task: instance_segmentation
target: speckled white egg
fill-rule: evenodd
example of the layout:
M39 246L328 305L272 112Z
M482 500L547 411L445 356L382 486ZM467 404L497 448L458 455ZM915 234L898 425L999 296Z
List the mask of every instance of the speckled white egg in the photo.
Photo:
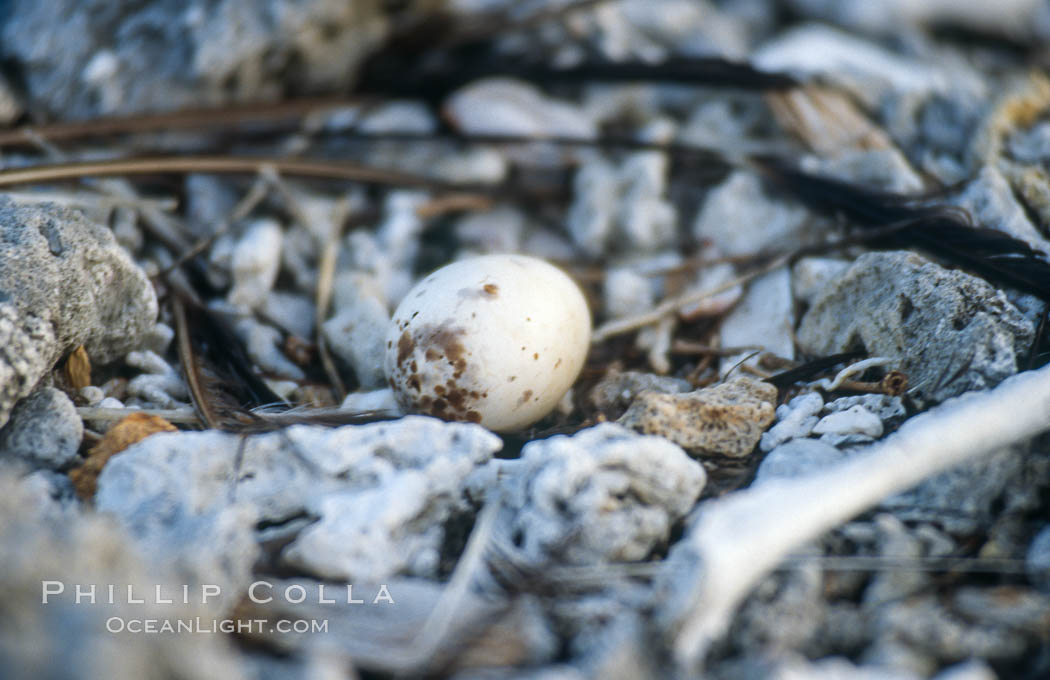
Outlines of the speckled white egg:
M551 411L576 379L584 364L590 343L591 317L583 294L568 275L541 259L519 255L490 255L453 262L426 277L408 293L395 311L386 339L385 371L400 405L408 411L429 414L449 420L474 422L496 431L510 431L530 425Z

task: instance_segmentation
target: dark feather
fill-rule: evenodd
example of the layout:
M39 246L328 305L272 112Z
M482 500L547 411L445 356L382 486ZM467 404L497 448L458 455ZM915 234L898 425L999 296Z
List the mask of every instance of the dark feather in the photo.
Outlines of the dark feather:
M320 407L322 408L296 408L278 412L253 412L254 420L250 423L246 423L239 431L248 433L272 431L299 424L335 427L347 425L357 425L396 419L402 416L385 411L350 411L338 408Z
M787 370L764 379L764 381L773 385L779 389L783 389L797 382L808 379L828 369L851 360L865 356L866 352L862 350L854 351L819 357L794 368Z
M969 215L963 208L935 204L936 195L907 195L869 190L844 181L809 173L782 159L764 157L752 159L753 165L772 183L815 210L828 214L840 214L866 228L882 228L898 224L880 243L888 247L918 247L971 270L996 283L1017 288L1050 301L1050 265L1047 254L1035 250L1027 243L1000 231L973 224Z
M788 74L760 70L748 63L713 57L688 59L678 58L655 64L640 62L587 62L571 67L560 68L479 54L473 51L436 60L410 60L395 54L388 54L385 59L375 59L366 68L357 88L357 94L384 96L406 96L439 103L453 91L472 81L493 76L520 78L541 86L557 83L624 82L661 82L760 91L783 90L798 86L799 82Z
M246 409L282 401L256 373L242 345L224 318L181 293L176 289L171 297L178 341L179 356L195 409L208 427L229 430L239 430L257 418Z

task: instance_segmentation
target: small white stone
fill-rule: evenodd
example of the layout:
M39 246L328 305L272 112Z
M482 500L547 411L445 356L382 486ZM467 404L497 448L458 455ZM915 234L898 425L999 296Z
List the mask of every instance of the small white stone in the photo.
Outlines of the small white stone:
M456 221L454 232L461 245L480 254L520 252L521 239L525 228L525 217L521 211L506 206L502 206L490 211L470 213Z
M280 226L275 220L263 219L254 223L239 240L234 248L232 259L233 287L227 299L231 304L255 307L264 302L276 279L281 259L283 233Z
M648 277L642 275L632 268L610 268L606 273L603 290L605 312L611 318L619 318L641 313L652 308L655 303L653 287Z
M578 137L586 139L595 139L598 133L596 124L582 109L570 103L549 98L531 84L509 78L488 78L471 83L453 94L444 105L444 113L460 131L469 134Z
M88 406L95 406L105 399L105 394L100 387L93 385L89 385L80 389L78 394Z
M617 218L619 229L624 238L627 249L634 251L650 252L672 245L676 240L678 216L675 206L664 198L667 186L668 157L665 153L657 151L639 151L629 155L618 170L619 188L619 209ZM640 136L644 141L669 142L674 134L674 123L661 117L648 124Z
M297 380L305 377L302 369L288 359L279 348L283 338L281 333L277 329L265 324L260 323L251 317L245 317L238 320L235 325L235 330L244 343L247 354L264 371L280 376Z
M698 241L710 241L722 253L729 256L748 255L758 252L783 248L786 243L799 243L810 229L811 218L809 212L797 205L775 200L767 196L759 179L752 173L740 170L735 172L707 196L693 226L693 234Z
M789 441L773 448L763 460L756 471L754 484L764 483L771 480L806 476L823 470L830 466L843 460L847 456L844 452L821 440L801 438Z
M806 437L811 433L818 422L817 414L821 411L824 405L823 399L819 393L813 392L794 397L788 404L779 406L776 411L778 421L776 425L762 435L760 442L761 451L767 452L792 439Z
M1029 546L1026 556L1026 570L1031 582L1045 591L1050 591L1050 525L1043 527L1036 535Z
M394 314L386 338L386 375L402 406L409 411L420 411L448 419L474 421L496 431L520 429L534 422L552 410L579 375L590 345L591 317L581 290L565 273L545 261L521 255L491 255L454 262L427 276L406 295Z
M342 410L355 412L366 411L384 411L396 416L402 413L392 389L387 388L363 392L356 392L348 394L340 406Z
M315 303L309 296L276 290L269 293L264 306L266 319L286 332L301 338L310 338L313 334L315 322Z
M385 343L390 317L385 304L365 286L349 291L343 291L342 305L337 315L323 323L323 332L332 352L352 367L359 384L367 390L386 384L383 363L386 352Z
M686 320L695 320L702 317L721 315L734 306L744 294L743 286L737 285L722 292L688 305L683 306L679 311L680 316ZM727 263L720 263L710 266L701 268L697 275L695 283L689 288L690 292L694 291L698 292L712 290L728 282L737 276L734 267Z
M175 335L175 331L171 327L159 321L147 335L143 343L143 348L150 350L159 355L164 355L167 351Z
M294 381L264 378L264 382L271 391L279 397L287 402L291 403L296 390L300 387L298 383Z
M790 274L786 266L752 280L740 301L723 322L720 329L720 340L723 347L758 346L780 357L793 359L795 355L793 331L794 325L794 303L790 290ZM726 370L739 362L744 355L723 358L721 370Z
M617 186L617 178L615 170L610 163L599 157L583 164L574 176L573 193L574 199L567 213L566 227L575 245L588 255L596 256L603 253L612 230Z
M829 283L849 268L851 262L832 258L814 257L807 257L799 260L792 268L791 286L796 299L810 305Z
M434 176L442 178L445 182L456 183L496 184L501 182L506 178L509 168L508 159L496 150L484 148L475 148L458 153L443 155L434 167Z
M392 101L380 105L366 113L357 124L357 129L366 134L400 133L431 134L436 130L437 123L430 111L422 102L414 101Z
M851 435L857 434L873 438L879 438L883 432L883 425L880 419L862 406L856 405L846 410L832 413L821 419L813 429L814 434Z
M181 377L163 358L151 351L129 352L125 359L128 365L144 371L144 373L133 378L127 385L128 395L165 408L177 408L185 405L189 396L187 388ZM108 399L100 403L100 408Z

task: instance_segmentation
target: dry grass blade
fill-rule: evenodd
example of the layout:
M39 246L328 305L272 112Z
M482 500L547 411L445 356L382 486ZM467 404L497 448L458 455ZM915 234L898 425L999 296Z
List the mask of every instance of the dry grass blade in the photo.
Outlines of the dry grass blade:
M347 390L340 376L328 346L323 327L332 298L335 273L341 239L350 208L348 201L344 198L334 208L326 239L321 245L321 252L318 264L318 274L315 301L315 335L319 356L327 378L337 393L340 401L346 398Z
M767 264L751 272L739 276L709 289L689 292L664 301L650 312L631 317L609 321L596 329L592 335L592 343L602 342L611 337L632 331L659 322L665 318L676 313L682 308L714 296L725 291L746 283L757 277L770 272L784 265L794 257L794 253L787 253L776 257Z
M194 129L239 126L251 123L267 122L272 124L287 120L295 122L320 110L346 106L366 102L366 98L297 99L264 106L257 105L178 111L170 113L151 114L121 117L102 117L90 120L58 123L0 131L0 147L7 146L34 144L41 139L53 142L74 140L104 136L181 129Z
M162 419L172 423L189 424L199 424L200 420L195 409L187 408L180 408L176 409L136 409L135 412ZM122 408L88 407L77 407L77 414L84 421L118 421L128 416L130 409Z
M331 161L291 158L220 156L201 155L197 156L162 156L141 158L61 163L0 171L0 186L12 186L78 179L89 177L194 173L214 173L255 174L268 165L281 174L326 179L342 180L371 184L418 187L446 191L461 191L466 187L459 185L452 185L419 175L371 167L346 161ZM471 192L489 193L492 189L470 187Z

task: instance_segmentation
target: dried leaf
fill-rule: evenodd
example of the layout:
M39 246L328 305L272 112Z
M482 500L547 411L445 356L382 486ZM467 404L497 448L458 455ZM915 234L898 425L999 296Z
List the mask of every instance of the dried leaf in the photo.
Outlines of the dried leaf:
M149 436L158 432L172 432L178 430L173 425L163 418L136 411L128 415L108 430L99 442L89 450L87 459L81 466L70 471L69 475L79 499L87 500L94 497L98 476L111 457Z
M66 378L71 387L75 390L79 390L92 384L91 379L91 363L86 350L83 345L80 345L69 355L63 367L63 371Z

